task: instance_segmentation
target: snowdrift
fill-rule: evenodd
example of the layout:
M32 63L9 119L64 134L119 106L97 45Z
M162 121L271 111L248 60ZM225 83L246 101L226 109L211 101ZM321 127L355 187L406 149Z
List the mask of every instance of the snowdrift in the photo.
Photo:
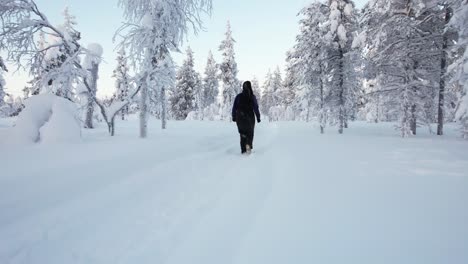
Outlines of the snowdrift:
M17 119L15 126L8 131L5 143L19 144L44 143L69 142L78 141L81 137L81 128L79 120L77 116L77 108L73 103L63 98L52 95L38 95L32 97L25 102L25 108L20 114Z

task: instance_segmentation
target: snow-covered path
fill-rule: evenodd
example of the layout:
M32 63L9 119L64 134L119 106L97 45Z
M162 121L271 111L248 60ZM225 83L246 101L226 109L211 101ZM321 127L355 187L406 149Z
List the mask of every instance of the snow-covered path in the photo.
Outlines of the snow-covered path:
M431 136L402 140L395 135L388 124L379 125L355 124L343 137L332 132L322 136L309 124L293 123L261 124L256 131L255 153L249 157L240 156L234 124L192 122L172 123L169 131L157 131L146 141L135 139L136 123L130 122L118 130L122 135L113 139L106 137L104 129L85 134L84 143L64 146L39 146L15 148L2 145L0 149L0 263L160 263L175 264L198 263L361 263L468 263L468 148L452 135L442 139Z

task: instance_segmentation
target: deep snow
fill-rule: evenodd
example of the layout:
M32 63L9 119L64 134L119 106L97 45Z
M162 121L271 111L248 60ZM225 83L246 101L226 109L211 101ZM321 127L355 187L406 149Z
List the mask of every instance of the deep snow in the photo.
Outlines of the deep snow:
M342 136L331 130L325 135L318 134L318 129L311 124L299 123L262 123L257 127L254 154L248 157L239 155L237 131L234 124L218 122L171 122L167 131L160 131L157 121L151 122L152 133L148 140L137 139L137 120L117 123L117 137L107 137L105 126L93 131L84 131L82 142L65 145L40 144L31 146L0 145L0 263L88 263L149 263L186 264L253 263L392 264L468 263L468 142L458 139L457 131L449 127L449 135L442 138L426 134L411 139L400 139L390 124L377 124L356 123ZM0 120L0 138L10 124L12 120Z
M38 142L47 143L67 143L81 140L81 124L78 117L78 110L75 105L68 100L54 95L46 94L31 97L25 103L25 108L15 120L15 126L5 130L0 136L0 144L30 144Z

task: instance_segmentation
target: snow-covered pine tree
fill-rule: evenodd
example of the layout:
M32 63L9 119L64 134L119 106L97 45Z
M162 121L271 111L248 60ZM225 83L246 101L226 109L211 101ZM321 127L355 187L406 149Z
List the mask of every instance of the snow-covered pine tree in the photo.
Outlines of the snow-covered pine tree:
M446 27L451 19L453 12L450 1L444 0L434 0L432 1L415 1L417 13L414 15L419 22L417 25L420 32L420 38L425 39L426 43L423 48L426 52L427 61L421 70L430 73L426 81L428 84L428 90L434 90L428 92L426 102L423 109L424 111L422 121L427 124L437 122L437 135L444 135L444 124L446 120L446 114L447 110L446 103L446 99L453 97L453 90L447 86L449 75L447 71L447 67L451 60L447 55L456 41L456 32ZM431 99L435 99L436 103L431 102Z
M284 82L280 68L278 65L273 74L273 82L272 84L274 88L275 98L275 106L279 106L281 107L286 106L287 103L288 91L285 90L283 86Z
M255 76L254 76L251 81L253 92L256 97L259 103L260 101L261 103L261 88L259 84L258 78Z
M202 103L201 108L202 110L216 103L216 100L218 96L219 88L218 69L219 71L218 65L215 60L211 51L210 51L208 55L207 63L205 69L205 75L203 79L203 92Z
M313 103L310 101L311 97L309 93L313 90L311 86L305 85L302 80L304 79L302 74L303 70L305 72L308 67L307 64L300 64L306 56L298 56L299 54L294 47L286 53L286 75L284 81L284 86L287 90L289 95L288 100L288 105L294 113L294 120L301 121L309 121L308 114L310 114L310 109Z
M328 0L329 14L329 33L327 37L329 42L328 58L327 63L330 67L331 73L329 78L331 87L330 93L327 101L331 120L333 124L338 124L340 134L342 134L353 111L356 90L358 87L355 81L354 72L355 65L353 59L352 45L355 33L357 30L357 17L354 2L350 0Z
M448 55L453 46L454 41L456 37L454 30L449 28L448 25L453 15L453 9L449 0L438 0L438 5L435 5L428 10L433 16L432 23L434 39L439 43L437 46L440 51L440 72L438 92L437 117L437 135L444 135L444 124L447 119L447 106L446 102L451 96L451 89L448 89L448 81L449 77L447 69L451 61Z
M103 49L101 45L96 43L90 43L87 48L88 51L85 57L82 68L88 71L86 78L87 83L89 84L89 91L86 92L87 96L86 105L86 114L84 127L90 129L94 128L93 121L95 104L95 100L97 92L97 83L99 75L99 66L102 60Z
M125 48L121 48L118 54L117 59L117 65L113 72L112 78L115 78L115 84L116 90L114 95L115 99L123 103L127 97L128 97L131 83L130 79L129 70ZM125 116L129 115L129 107L127 104L121 111L121 119L125 121Z
M262 113L267 116L269 113L270 108L273 107L273 96L274 96L271 83L272 83L272 74L270 69L269 69L267 74L266 74L262 88L261 103L260 105Z
M177 120L185 120L190 112L196 110L197 102L197 91L200 87L200 82L198 74L194 68L194 61L193 52L189 46L186 52L187 57L184 61L182 65L177 73L176 80L176 85L170 100L171 104L171 109L173 118Z
M170 66L172 59L169 52L176 51L182 43L190 27L197 32L201 25L201 13L211 13L212 0L182 0L178 1L166 0L155 1L149 0L119 0L119 5L124 8L124 15L127 21L118 32L123 34L123 39L119 46L129 48L129 56L131 64L139 76L140 102L140 138L147 138L147 125L149 97L149 90L159 87L153 83L166 76L158 76L154 73L159 73L167 71L171 71L171 69L163 69ZM165 90L170 87L164 87L159 93L165 96ZM163 118L162 123L165 128L165 121ZM165 107L164 99L161 107ZM163 108L161 112L165 113L167 111Z
M194 109L192 114L194 114L193 118L198 120L202 120L204 118L203 115L204 94L203 93L203 82L201 74L195 71L195 84L194 93L195 101Z
M285 96L283 86L283 81L280 69L278 66L273 73L270 85L270 89L272 97L271 98L271 106L268 112L268 115L271 121L278 121L283 119L284 109L284 100Z
M374 64L369 50L374 44L373 39L367 37L368 32L375 32L380 25L380 15L376 5L380 2L372 1L365 5L360 14L359 22L360 32L353 43L353 48L360 48L363 55L363 77L364 81L363 86L364 92L363 99L364 107L361 114L363 118L369 122L373 122L377 123L383 120L381 113L383 113L382 97L377 85L377 68Z
M0 114L2 114L2 109L5 103L5 101L4 100L6 95L5 90L6 83L4 78L3 76L3 72L7 72L7 68L1 56L0 58Z
M291 62L287 59L286 63L285 76L283 80L282 87L283 92L282 93L283 99L282 97L282 102L284 109L283 120L288 121L292 121L296 120L296 109L293 103L296 97L297 87L297 74L295 71L295 67L291 67Z
M440 80L440 60L441 53L436 44L439 43L432 32L432 15L428 12L429 4L419 0L394 0L390 1L376 0L371 7L375 21L380 21L380 27L368 28L369 55L372 59L372 64L376 66L378 91L382 97L385 108L389 110L398 109L396 113L399 120L399 128L403 137L415 135L417 126L419 120L426 124L433 122L436 115L435 101L437 88Z
M321 129L321 133L324 133L325 126L327 122L326 110L328 106L326 100L330 90L327 80L330 79L327 72L332 72L331 66L337 64L329 64L327 60L330 56L327 54L334 50L330 48L330 43L326 37L329 31L329 25L330 11L329 6L317 1L316 1L300 11L300 13L303 17L300 21L300 32L296 38L296 43L293 49L288 53L287 60L287 71L296 79L294 86L297 86L296 96L294 104L298 115L303 119L309 121L312 116L317 116Z
M60 96L73 101L73 86L77 81L77 79L80 75L80 69L75 66L79 63L79 57L78 57L80 48L79 41L81 38L81 34L74 28L77 24L76 17L70 14L68 6L66 7L62 14L64 18L64 23L57 28L63 36L63 38L52 35L48 35L50 39L47 46L51 47L46 52L43 58L44 71L50 75L50 78L47 83L48 87L47 89L58 96ZM69 43L65 44L63 39L66 39ZM59 73L56 69L60 69ZM43 70L40 67L39 70Z
M288 107L293 107L293 103L295 99L296 95L296 92L298 84L298 78L296 60L297 59L290 56L290 52L287 53L286 64L285 77L283 81L283 85L284 93L283 103Z
M229 120L231 116L230 110L233 102L236 96L240 90L240 83L237 77L238 72L237 65L235 58L235 54L234 47L235 41L232 35L232 32L230 22L228 22L227 26L227 30L225 34L225 40L223 40L219 48L220 51L222 52L223 60L220 65L220 78L222 83L221 104L221 119L225 120Z
M450 27L456 29L458 33L458 40L455 49L458 50L454 53L460 54L450 67L450 71L454 72L452 82L462 87L462 96L460 104L458 108L456 118L460 121L463 137L468 140L468 47L468 0L453 0L453 4L454 14L452 19L449 24Z

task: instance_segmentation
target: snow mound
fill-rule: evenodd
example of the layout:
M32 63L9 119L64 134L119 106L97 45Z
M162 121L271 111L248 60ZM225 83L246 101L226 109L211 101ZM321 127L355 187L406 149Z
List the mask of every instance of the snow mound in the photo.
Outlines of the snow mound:
M57 142L67 142L79 140L81 137L81 128L80 123L77 117L77 110L75 105L71 102L63 98L48 94L49 95L41 95L33 96L25 102L25 108L20 114L17 119L15 126L11 128L7 136L7 143L18 144L26 144L42 142L46 143Z
M201 120L198 112L196 111L192 111L190 112L189 112L185 120L188 121Z
M77 142L81 137L81 128L79 120L77 117L77 109L75 105L71 102L62 98L56 97L53 103L51 113L50 119L40 129L40 141L44 143Z

